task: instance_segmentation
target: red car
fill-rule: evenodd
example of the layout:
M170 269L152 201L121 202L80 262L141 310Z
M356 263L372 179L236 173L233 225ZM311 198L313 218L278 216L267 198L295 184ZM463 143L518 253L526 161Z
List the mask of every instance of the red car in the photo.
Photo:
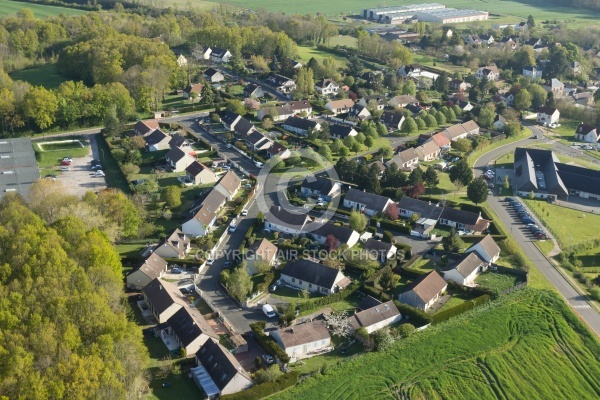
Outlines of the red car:
M71 165L71 161L69 161L63 160L62 162L61 160L61 165L65 165L67 166Z

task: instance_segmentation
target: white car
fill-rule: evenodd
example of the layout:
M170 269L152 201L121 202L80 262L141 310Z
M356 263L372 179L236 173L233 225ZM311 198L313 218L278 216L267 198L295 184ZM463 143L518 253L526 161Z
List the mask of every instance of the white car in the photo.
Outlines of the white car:
M248 211L246 210L242 210L241 215L242 216L246 216L248 215Z
M207 266L208 265L212 265L213 264L215 260L211 257L212 258L208 258L206 261Z
M94 176L97 177L105 177L105 173L101 170L97 170L96 172L95 170Z

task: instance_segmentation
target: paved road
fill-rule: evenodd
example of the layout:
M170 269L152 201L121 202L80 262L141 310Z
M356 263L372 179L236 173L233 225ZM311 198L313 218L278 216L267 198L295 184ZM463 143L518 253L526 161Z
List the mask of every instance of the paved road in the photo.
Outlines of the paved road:
M526 255L567 301L584 322L598 335L600 335L600 314L594 310L583 296L579 295L571 285L543 255L535 245L531 238L522 228L522 223L512 215L508 211L505 204L500 197L491 196L487 199L489 204L500 220L509 230ZM520 147L535 143L542 139L533 139L529 138L504 146L500 147L480 157L475 163L474 167L476 176L483 172L483 168L497 158L509 152L513 152L516 147ZM538 136L544 135L537 127L531 126L533 133Z

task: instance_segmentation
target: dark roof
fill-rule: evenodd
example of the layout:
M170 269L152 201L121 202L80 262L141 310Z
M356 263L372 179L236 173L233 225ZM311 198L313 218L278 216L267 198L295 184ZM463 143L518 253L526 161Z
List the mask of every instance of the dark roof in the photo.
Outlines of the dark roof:
M180 147L186 143L187 139L181 135L177 133L175 134L174 134L169 142L169 146L174 147Z
M475 252L470 252L465 255L463 255L459 261L454 264L450 266L445 268L444 271L449 271L455 269L457 270L459 274L465 278L467 277L481 266L487 263Z
M236 113L234 113L228 110L225 115L221 118L222 122L223 122L228 125L231 125L240 115Z
M159 314L161 314L171 306L177 302L173 296L173 289L168 287L169 285L174 286L174 285L168 282L159 280L157 277L142 289L142 292L151 304L155 311ZM176 286L174 290L177 290Z
M378 305L383 303L382 302L375 298L369 295L367 295L362 299L358 305L358 309L365 310Z
M354 114L357 115L361 113L362 111L366 109L366 107L356 102L350 110L350 114ZM370 112L369 113L370 115Z
M405 209L418 214L422 218L433 219L438 220L442 212L443 208L429 202L423 201L405 196L400 199L398 203L398 209L400 210Z
M200 336L203 332L199 325L185 307L182 307L166 321L171 327L175 335L176 335L183 347L187 346Z
M361 327L368 327L396 316L400 316L400 312L394 304L392 300L375 306L357 313L349 317L350 322L354 329L358 329Z
M544 107L540 107L537 112L539 113L543 113L547 115L551 115L555 113L557 109L552 107L542 106Z
M140 134L145 135L149 132L159 128L159 124L158 121L153 119L154 120L141 120L137 122L134 126L134 130L140 132Z
M330 135L342 138L346 138L352 131L354 129L350 126L337 124L331 124L329 128L330 130Z
M520 191L538 190L540 189L549 193L560 195L565 195L569 193L557 171L557 166L558 160L551 150L524 148L516 148L514 155L514 168L517 186ZM544 186L542 187L537 178L537 173L543 173L543 178Z
M290 81L293 81L293 79L277 74L270 74L267 78L267 80L274 82L276 85L280 86L285 84Z
M156 129L149 135L145 138L146 143L148 146L152 146L160 143L164 140L169 137L168 135L161 130L160 129Z
M404 116L402 113L398 112L389 111L385 111L382 116L381 119L385 125L397 127L400 123L403 120Z
M208 68L204 73L206 76L211 77L218 73L220 73L221 72L217 70L211 67L212 68Z
M200 174L203 170L208 169L209 168L195 160L194 162L189 165L186 169L186 172L190 174L190 175L194 177Z
M211 56L213 56L221 58L225 55L228 50L226 49L214 47L215 48L211 48L212 52L211 51Z
M241 135L245 135L249 134L249 132L253 130L254 127L249 121L242 117L236 124L234 128L235 132Z
M384 242L374 239L370 238L372 239L368 239L363 245L364 250L370 250L379 252L380 251L385 251L386 253L390 251L393 245L390 243Z
M138 270L153 279L160 277L162 272L166 271L167 267L167 263L164 259L154 252L144 260L137 270L132 271L132 273Z
M246 379L250 379L249 375L235 358L228 350L212 339L208 339L202 346L196 354L196 358L205 369L219 389L223 390L234 377L239 373L243 375Z
M304 130L308 130L310 128L314 129L316 127L317 123L317 122L310 120L302 118L296 117L288 117L284 123L283 125L295 128Z
M500 253L500 249L499 247L494 240L491 235L487 234L481 241L476 244L472 245L468 250L468 251L478 244L482 247L485 252L491 257L493 257L499 254Z
M348 227L342 226L337 225L329 222L322 225L311 233L324 237L331 235L341 242L341 244L346 244L352 236L356 231Z
M286 150L287 150L287 148L281 144L277 142L274 142L267 150L267 152L273 155L276 155Z
M387 205L390 200L388 197L386 197L366 192L361 191L354 189L350 189L346 195L344 200L355 202L359 204L363 204L367 209L373 210L377 212L384 212Z
M427 303L437 295L442 290L447 287L446 281L435 270L427 274L424 274L406 286L405 292L414 291L423 302Z
M335 184L332 180L311 176L307 176L304 180L301 185L302 188L306 188L312 191L317 191L321 194L326 196L329 195Z
M257 145L260 142L265 140L269 141L270 140L261 133L257 131L253 131L250 135L247 136L245 140L249 143L253 145Z
M173 162L177 162L183 158L188 154L184 152L184 151L177 147L173 147L169 152L165 155L166 159L167 159Z
M250 83L243 90L245 94L250 95L257 89L261 87L255 84Z
M449 207L445 207L442 211L440 218L455 222L460 223L467 225L475 225L479 219L481 215L474 213L465 211Z
M321 287L330 288L334 285L339 272L339 270L311 261L304 259L300 259L293 261L288 261L282 271L282 275L286 275Z
M410 113L417 114L424 110L423 109L421 106L412 104L409 104L404 107L404 108L410 111L412 112Z
M302 228L310 219L308 215L304 214L299 214L293 213L279 206L272 206L269 211L269 214L267 214L266 218L269 222L271 216L277 221L273 222L279 225L282 224L288 226L296 228Z
M558 174L566 187L571 190L576 190L578 191L596 194L600 194L600 171L580 167L561 163L556 163L556 167L558 168Z

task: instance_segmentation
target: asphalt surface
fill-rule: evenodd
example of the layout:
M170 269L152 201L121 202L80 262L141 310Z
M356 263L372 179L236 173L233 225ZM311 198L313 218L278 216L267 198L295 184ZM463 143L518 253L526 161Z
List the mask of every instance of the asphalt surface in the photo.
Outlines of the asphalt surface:
M525 254L551 283L566 300L576 313L596 334L600 336L600 314L592 308L584 296L581 296L545 257L539 249L535 246L534 241L528 231L524 230L522 222L511 212L503 198L495 196L488 196L488 203L503 224L509 229L511 234L523 250ZM485 154L476 161L474 167L476 176L482 175L484 167L508 152L513 152L516 147L521 147L536 143L542 140L543 134L541 130L535 126L530 126L537 139L528 138L505 146L500 147Z

